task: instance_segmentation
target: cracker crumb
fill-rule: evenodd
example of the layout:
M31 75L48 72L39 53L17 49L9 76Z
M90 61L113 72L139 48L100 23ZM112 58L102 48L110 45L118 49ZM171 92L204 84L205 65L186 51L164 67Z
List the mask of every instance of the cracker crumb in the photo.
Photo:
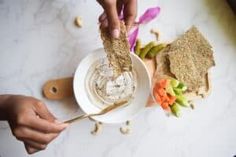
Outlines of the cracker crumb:
M124 135L130 134L131 133L131 129L130 125L131 127L131 122L130 121L126 121L125 124L125 126L120 127L120 132Z
M131 123L128 119L128 121L126 121L126 125L129 126L131 125Z
M193 111L195 108L195 106L193 102L192 101L188 102L190 103L190 107Z
M158 30L156 29L151 29L150 32L151 34L155 35L157 41L159 41L160 34Z

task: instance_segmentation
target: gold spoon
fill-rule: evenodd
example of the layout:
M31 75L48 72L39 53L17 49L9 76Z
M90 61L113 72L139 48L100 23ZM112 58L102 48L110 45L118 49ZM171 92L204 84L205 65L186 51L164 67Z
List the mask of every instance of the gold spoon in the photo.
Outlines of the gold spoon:
M123 105L127 103L127 101L123 101L119 102L115 102L114 104L110 105L99 112L97 113L90 114L86 114L73 118L69 120L64 121L64 123L70 123L80 120L90 117L95 116L103 115Z

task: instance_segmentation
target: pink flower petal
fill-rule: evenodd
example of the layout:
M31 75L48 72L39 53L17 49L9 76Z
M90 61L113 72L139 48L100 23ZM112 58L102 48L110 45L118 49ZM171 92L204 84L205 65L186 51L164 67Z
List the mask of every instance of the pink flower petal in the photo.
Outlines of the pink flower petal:
M149 22L158 16L160 12L160 7L152 7L154 8L150 8L146 10L144 14L140 17L138 22L135 24L137 24L130 32L132 33L129 33L128 38L130 46L130 51L133 51L138 35L139 31L139 25L141 24L145 24ZM124 16L122 15L120 15L120 19L124 18Z
M119 18L122 22L124 19L124 5L122 5L122 8L120 13L119 14Z
M160 7L157 6L157 7L147 9L144 14L140 17L138 23L141 24L145 24L149 22L155 18L160 12Z
M139 30L139 29L137 26L136 29L135 27L131 33L130 33L128 37L129 39L128 38L130 46L130 51L133 51L138 34Z

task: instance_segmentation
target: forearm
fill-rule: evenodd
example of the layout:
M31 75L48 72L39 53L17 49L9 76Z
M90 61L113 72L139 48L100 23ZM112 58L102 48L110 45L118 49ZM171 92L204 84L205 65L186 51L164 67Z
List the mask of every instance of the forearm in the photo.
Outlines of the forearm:
M8 105L7 104L9 103L7 103L9 99L10 95L0 95L0 120L6 120L7 118L7 116L6 109Z

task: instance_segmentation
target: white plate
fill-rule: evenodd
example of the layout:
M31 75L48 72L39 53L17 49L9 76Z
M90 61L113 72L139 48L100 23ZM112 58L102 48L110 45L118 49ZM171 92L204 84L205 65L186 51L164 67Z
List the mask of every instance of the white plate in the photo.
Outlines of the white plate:
M97 116L93 117L95 120L100 121L104 123L121 123L132 119L139 112L144 109L150 92L151 84L150 77L148 73L148 71L145 65L140 58L135 55L136 54L131 53L131 57L134 68L136 70L137 74L137 88L135 93L134 98L131 103L127 106L123 108L117 109L106 114L101 116ZM74 76L73 87L74 92L76 100L80 107L84 112L88 114L91 113L96 113L100 111L101 110L95 106L90 100L87 94L85 87L85 79L88 71L91 65L96 61L101 58L107 57L103 49L99 49L89 54L82 60L78 66Z

